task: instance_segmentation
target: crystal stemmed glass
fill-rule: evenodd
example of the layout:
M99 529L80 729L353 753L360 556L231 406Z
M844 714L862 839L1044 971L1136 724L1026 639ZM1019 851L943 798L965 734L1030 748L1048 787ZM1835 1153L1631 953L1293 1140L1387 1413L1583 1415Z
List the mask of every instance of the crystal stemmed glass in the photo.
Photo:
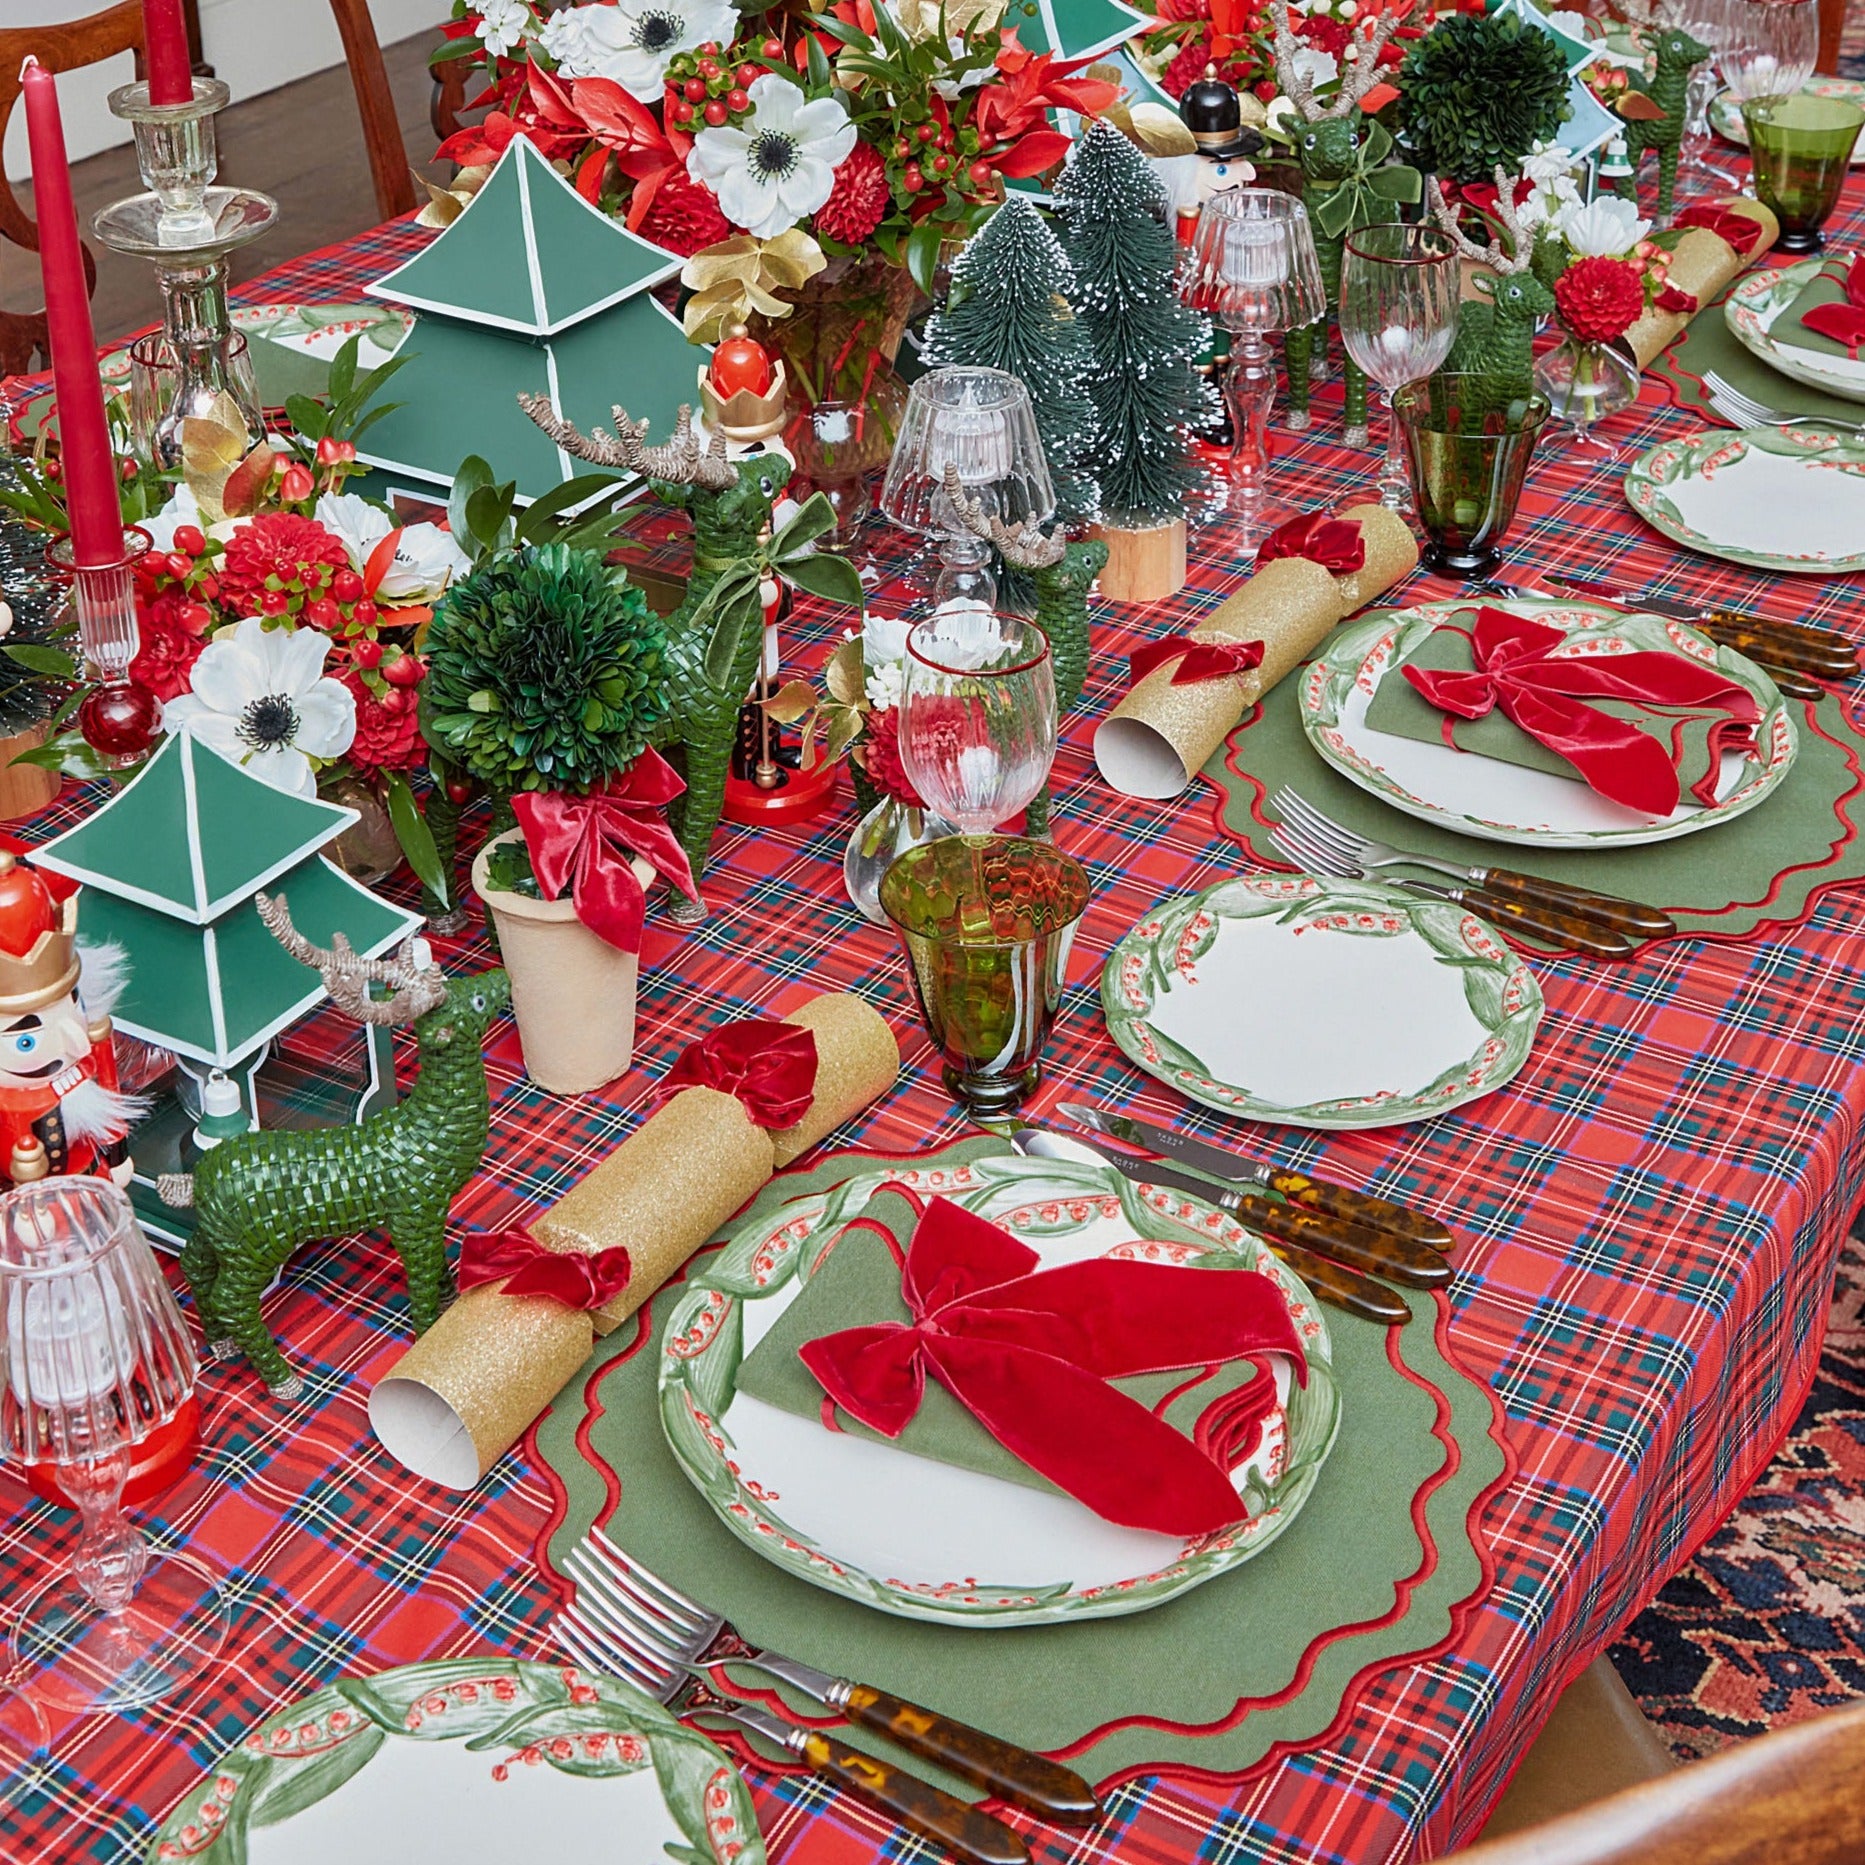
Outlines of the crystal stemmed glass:
M890 456L881 499L881 510L901 528L938 539L942 564L931 595L935 611L949 603L989 611L997 595L988 546L961 521L946 490L945 475L949 465L986 514L1013 528L1041 524L1055 512L1055 496L1027 387L1010 372L985 367L956 366L932 370L912 383L901 431Z
M1398 512L1410 503L1402 435L1392 411L1392 395L1404 384L1431 376L1445 361L1455 336L1461 278L1458 246L1444 231L1431 226L1378 223L1351 233L1344 245L1338 314L1343 342L1354 363L1380 388L1387 412L1388 441L1379 487L1380 502Z
M1803 88L1812 74L1818 53L1818 0L1727 0L1727 30L1720 61L1726 83L1739 103L1748 104L1791 96Z
M1046 783L1057 743L1057 703L1049 647L1042 630L1024 618L975 609L948 609L915 626L908 635L905 677L898 722L898 748L903 769L929 808L970 840L982 840L1032 802Z
M124 1193L106 1178L54 1177L18 1187L0 1200L0 1461L50 1465L83 1521L69 1573L56 1573L20 1604L12 1640L15 1664L36 1667L33 1692L51 1702L75 1709L124 1709L160 1700L186 1687L219 1652L226 1630L225 1608L211 1572L185 1554L154 1552L122 1514L121 1499L132 1447L175 1419L192 1396L198 1365L191 1337Z
M1305 207L1291 196L1271 189L1239 188L1211 196L1205 203L1179 283L1183 300L1233 333L1234 342L1223 385L1235 439L1224 473L1230 514L1237 524L1239 546L1251 547L1272 529L1278 515L1270 505L1267 430L1275 393L1274 363L1267 338L1314 322L1326 309L1325 291Z

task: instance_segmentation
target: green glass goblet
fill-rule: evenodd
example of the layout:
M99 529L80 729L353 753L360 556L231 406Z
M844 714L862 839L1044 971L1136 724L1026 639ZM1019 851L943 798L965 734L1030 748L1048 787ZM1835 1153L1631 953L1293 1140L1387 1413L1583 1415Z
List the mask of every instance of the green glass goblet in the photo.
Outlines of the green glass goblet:
M1041 1080L1040 1058L1064 989L1072 944L1091 891L1083 866L1048 843L1007 836L976 838L951 836L911 849L894 862L881 882L880 904L900 934L921 1015L942 1057L942 1080L960 1106L981 1117L1000 1116L1019 1106Z
M1747 103L1743 106L1758 198L1776 214L1782 232L1773 250L1807 254L1824 249L1822 227L1837 203L1861 128L1865 128L1865 110L1846 100L1803 93Z
M1401 388L1393 396L1393 411L1404 437L1407 468L1419 523L1427 538L1420 564L1430 572L1467 580L1491 575L1502 559L1497 546L1512 523L1538 437L1550 414L1550 400L1538 391L1512 397L1498 393L1495 377L1472 373L1444 372Z

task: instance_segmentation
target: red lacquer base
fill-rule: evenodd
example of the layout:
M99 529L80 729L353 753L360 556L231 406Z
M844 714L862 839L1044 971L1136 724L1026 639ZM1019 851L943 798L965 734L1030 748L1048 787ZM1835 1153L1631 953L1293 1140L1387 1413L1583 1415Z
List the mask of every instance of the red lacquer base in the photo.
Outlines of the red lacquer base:
M770 791L735 776L728 776L722 814L726 820L752 827L806 821L826 812L833 804L839 791L841 767L839 760L822 760L805 772L785 769L786 784Z

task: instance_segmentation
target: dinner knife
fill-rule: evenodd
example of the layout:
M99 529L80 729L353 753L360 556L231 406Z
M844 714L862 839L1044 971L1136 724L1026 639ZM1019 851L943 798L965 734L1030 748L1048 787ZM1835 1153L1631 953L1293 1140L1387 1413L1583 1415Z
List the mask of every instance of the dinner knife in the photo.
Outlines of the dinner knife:
M1244 1192L1223 1190L1168 1163L1125 1158L1072 1135L1060 1134L1035 1123L1023 1122L1011 1136L1012 1148L1028 1156L1071 1159L1110 1167L1135 1183L1163 1186L1193 1195L1255 1228L1272 1251L1309 1284L1318 1297L1360 1317L1384 1325L1403 1324L1412 1318L1410 1307L1398 1293L1367 1275L1359 1274L1333 1253L1337 1246L1317 1245L1313 1233L1318 1221L1309 1214ZM1281 1214L1282 1222L1274 1227L1261 1214ZM1291 1231L1299 1235L1306 1229L1307 1242L1292 1241ZM1440 1281L1449 1277L1449 1265L1441 1265ZM1331 1250L1326 1256L1315 1253L1322 1246Z
M1231 1187L1256 1185L1290 1201L1374 1231L1422 1244L1441 1253L1453 1248L1455 1237L1445 1226L1391 1201L1314 1179L1302 1173L1239 1155L1201 1139L1105 1107L1063 1102L1059 1111L1071 1120L1094 1131L1165 1156L1192 1171Z
M1567 590L1688 623L1717 634L1756 659L1782 662L1794 670L1835 679L1855 677L1860 671L1858 648L1836 632L1812 625L1729 610L1712 604L1647 592L1625 591L1610 583L1549 573L1548 580Z

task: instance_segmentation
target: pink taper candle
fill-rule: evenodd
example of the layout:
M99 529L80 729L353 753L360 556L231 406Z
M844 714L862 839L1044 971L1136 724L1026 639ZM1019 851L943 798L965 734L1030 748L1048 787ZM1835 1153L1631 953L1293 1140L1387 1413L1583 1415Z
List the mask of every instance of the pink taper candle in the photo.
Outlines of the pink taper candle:
M142 0L146 69L150 103L157 106L188 103L193 97L193 81L181 0Z
M59 455L76 562L82 566L112 565L123 560L123 540L116 459L109 432L54 75L29 56L21 70L59 436Z

